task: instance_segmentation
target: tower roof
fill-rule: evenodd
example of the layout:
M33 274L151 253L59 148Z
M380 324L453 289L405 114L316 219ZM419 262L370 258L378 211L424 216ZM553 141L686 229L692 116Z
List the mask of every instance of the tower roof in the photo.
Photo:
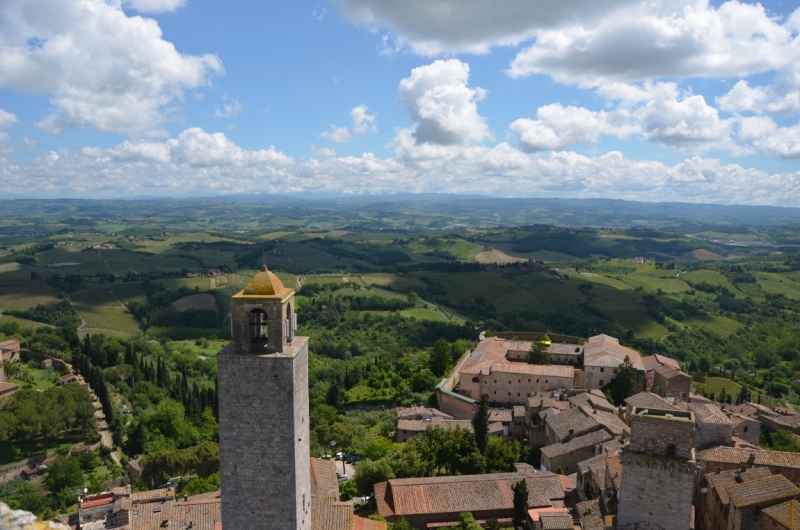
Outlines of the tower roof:
M259 273L255 276L240 294L247 296L276 296L281 297L290 292L292 290L285 287L280 279L264 265Z

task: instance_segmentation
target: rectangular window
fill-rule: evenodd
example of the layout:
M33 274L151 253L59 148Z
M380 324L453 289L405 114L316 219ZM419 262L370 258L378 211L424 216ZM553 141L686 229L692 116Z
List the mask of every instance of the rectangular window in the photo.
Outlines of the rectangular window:
M602 373L604 372L604 368L602 366L600 369L601 374Z
M675 445L673 444L668 444L666 454L667 452L667 456L675 456Z
M600 380L599 383L600 386L602 387L604 384L604 380Z

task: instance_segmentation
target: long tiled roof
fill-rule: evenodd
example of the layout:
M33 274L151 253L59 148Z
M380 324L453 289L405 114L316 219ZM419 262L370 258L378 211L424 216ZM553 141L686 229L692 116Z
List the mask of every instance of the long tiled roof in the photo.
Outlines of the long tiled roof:
M730 498L734 505L738 507L747 506L764 502L781 500L793 496L800 494L800 490L782 475L771 475L773 476L758 479L751 482L747 482L728 488Z
M591 431L599 426L599 422L594 419L593 414L586 414L580 407L576 407L553 416L548 416L546 421L547 425L556 435L560 440L569 435L569 431L572 430L574 434L578 433Z
M513 508L513 485L523 479L528 483L529 497L529 506L534 507L552 506L552 500L565 499L566 489L558 475L543 472L534 474L511 473L441 477L397 479L375 485L375 493L379 511L384 516L417 515L443 513L460 513L466 511L500 510Z
M406 431L423 432L429 427L437 426L446 429L451 429L462 428L472 431L473 428L470 420L443 420L435 418L430 421L420 420L399 420L397 424L397 429Z
M800 469L800 453L796 453L755 449L749 449L720 446L700 451L698 455L698 460L709 462L715 462L733 464L747 464L752 455L754 465L780 467Z
M328 496L338 500L339 494L339 490L338 481L336 473L336 463L331 460L327 460L312 458L310 460L311 486L311 491L312 495Z
M312 495L311 518L311 524L312 530L353 530L353 504L345 502L339 502L327 496Z
M767 468L751 468L746 471L742 472L734 470L724 471L707 475L708 482L716 492L723 504L728 506L730 498L728 489L742 483L762 479L773 475Z
M800 502L793 500L763 509L762 512L790 530L800 530Z
M542 530L573 530L573 521L571 515L567 513L542 513L540 516L541 526Z
M645 370L640 354L634 350L620 345L618 339L605 335L599 335L590 338L584 346L584 365L588 366L609 367L615 367L621 364L627 355L635 368L640 371Z
M699 403L691 403L687 405L690 411L695 413L698 423L720 425L728 425L732 426L733 422L715 405Z
M581 522L581 526L583 530L605 530L605 525L603 519L602 512L599 504L599 500L595 499L579 503L575 507Z
M397 407L397 419L423 419L427 417L439 417L443 419L453 419L453 417L438 410L439 409L417 406L410 407Z
M615 436L626 436L630 434L630 429L619 417L614 414L583 405L579 407L586 415L591 415L594 420Z
M561 403L553 398L545 395L540 395L536 396L528 397L527 402L527 407L531 409L557 408L557 403Z
M625 404L632 407L649 408L655 408L665 410L678 410L671 403L662 397L648 391L644 391L629 397L625 399Z
M489 422L503 422L508 423L513 421L513 409L490 408L489 415Z
M518 362L494 362L491 366L491 373L506 373L521 374L544 377L574 378L574 369L572 366L556 365L537 365Z
M690 376L679 370L670 366L661 366L654 371L661 376L666 379L670 379L674 377L682 375L690 379Z
M191 528L204 529L214 528L215 523L221 522L221 503L218 491L216 496L197 496L189 497L188 500L143 503L133 506L131 514L131 530L162 530L168 520L170 527L177 527L187 522L191 523Z
M670 366L674 368L679 370L680 368L678 361L668 357L658 354L654 354L654 355L641 358L643 362L647 371L653 370L660 366Z
M495 361L505 361L507 349L505 345L505 340L496 337L492 337L481 341L466 359L460 370L461 373L471 374L488 373L492 363Z
M581 449L592 447L600 443L610 440L613 436L606 431L601 429L572 439L566 443L548 445L541 449L542 455L551 458L572 452Z
M583 352L583 346L581 345L564 343L553 343L547 349L548 353L556 355L569 355L580 356Z

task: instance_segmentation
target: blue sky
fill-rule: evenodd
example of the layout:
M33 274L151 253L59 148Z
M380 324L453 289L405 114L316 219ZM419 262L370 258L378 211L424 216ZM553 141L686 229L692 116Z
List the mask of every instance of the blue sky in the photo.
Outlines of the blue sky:
M218 2L196 0L9 0L0 9L0 194L10 197L202 196L230 193L301 192L360 193L427 192L482 193L500 196L608 197L638 200L795 205L800 203L800 14L790 2L745 3L692 0L610 0L600 3L588 0L332 0L328 2Z

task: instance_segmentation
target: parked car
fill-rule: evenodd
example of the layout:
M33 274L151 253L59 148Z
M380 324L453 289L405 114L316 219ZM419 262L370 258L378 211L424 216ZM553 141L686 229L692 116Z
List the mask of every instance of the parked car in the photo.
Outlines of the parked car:
M337 478L339 482L343 482L348 480L348 478L349 478L347 474L341 474L337 473Z

